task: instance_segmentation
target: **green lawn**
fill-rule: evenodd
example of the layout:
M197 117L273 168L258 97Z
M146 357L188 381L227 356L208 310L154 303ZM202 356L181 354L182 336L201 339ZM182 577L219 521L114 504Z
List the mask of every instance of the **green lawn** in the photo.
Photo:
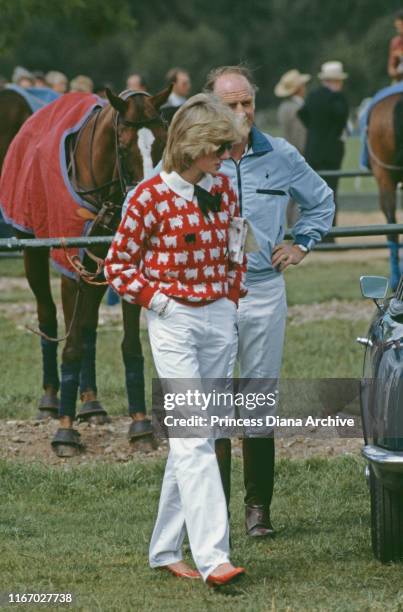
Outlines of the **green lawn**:
M355 337L365 335L369 321L365 317L357 321L333 319L287 326L284 362L282 376L289 378L354 377L361 375L363 351L355 342ZM0 315L0 357L2 365L2 374L0 384L0 418L30 418L35 415L38 398L40 394L41 364L38 338ZM345 263L317 261L314 253L305 265L287 270L286 276L289 305L304 304L308 312L311 304L335 299L342 300L361 300L358 279L361 274L375 273L384 274L388 268L385 258L376 261L359 259ZM99 328L98 341L98 372L99 396L110 414L126 414L127 409L123 366L120 352L121 332L120 325L109 324ZM28 289L14 289L1 293L0 303L31 302L32 298ZM142 331L142 338L146 363L148 404L150 404L151 380L155 374L146 332ZM0 264L0 271L10 272L10 267L15 275L21 270L21 263L14 260L2 260ZM357 309L361 302L357 301Z
M273 518L278 534L276 541L256 542L248 540L243 533L243 511L240 462L235 460L232 508L233 561L246 565L248 575L243 581L218 593L200 583L181 581L149 569L147 565L148 543L156 510L163 467L160 461L138 461L123 465L103 465L102 469L87 466L68 469L0 462L0 537L2 553L0 557L0 591L71 592L78 597L74 609L112 611L220 611L259 612L277 610L329 610L336 612L371 610L401 610L403 605L401 565L380 565L372 556L369 534L369 497L363 473L363 461L352 456L330 460L282 461L278 463Z

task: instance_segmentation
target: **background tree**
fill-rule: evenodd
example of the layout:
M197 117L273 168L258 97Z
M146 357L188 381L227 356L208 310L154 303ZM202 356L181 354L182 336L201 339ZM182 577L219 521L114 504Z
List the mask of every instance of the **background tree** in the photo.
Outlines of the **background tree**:
M210 69L218 64L246 62L253 68L260 87L258 102L260 108L277 105L272 89L282 73L293 67L316 76L322 62L332 59L342 60L350 76L346 88L351 103L355 104L388 83L386 69L388 42L394 34L393 15L403 0L385 0L381 3L370 0L326 0L269 0L194 0L185 4L180 0L153 0L152 4L135 0L11 0L0 0L1 21L0 28L0 72L9 78L16 63L31 69L60 69L71 78L78 73L88 74L97 82L112 82L116 89L123 89L127 75L133 71L144 72L153 91L162 86L165 73L174 65L184 66L192 76L193 92L198 91Z

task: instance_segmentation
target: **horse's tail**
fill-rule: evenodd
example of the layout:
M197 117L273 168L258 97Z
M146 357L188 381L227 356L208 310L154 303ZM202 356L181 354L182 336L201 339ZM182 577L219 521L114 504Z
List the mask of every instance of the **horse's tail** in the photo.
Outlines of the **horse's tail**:
M400 97L394 107L393 116L394 127L395 141L395 161L394 163L396 166L403 167L403 96Z

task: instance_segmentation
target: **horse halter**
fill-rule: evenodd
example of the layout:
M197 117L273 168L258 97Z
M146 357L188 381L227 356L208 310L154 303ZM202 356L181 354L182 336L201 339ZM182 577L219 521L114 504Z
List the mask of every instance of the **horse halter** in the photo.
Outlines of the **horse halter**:
M130 177L124 162L124 155L125 147L120 146L118 127L121 125L127 128L138 129L158 122L165 127L166 123L163 117L158 113L153 117L141 119L137 121L131 121L124 118L119 111L114 110L112 123L114 131L115 157L115 168L113 175L117 174L117 178L113 178L102 185L97 185L93 169L92 161L93 145L95 133L99 116L105 106L96 107L79 131L74 143L73 140L70 145L70 153L69 172L71 172L71 182L77 194L84 199L85 199L99 211L102 209L104 202L109 202L115 199L117 192L110 189L118 185L120 199L124 199L128 191L139 183L140 180L134 183L130 181ZM90 133L88 153L88 164L94 187L84 190L80 188L76 178L77 172L75 160L75 153L80 140L81 132L89 123L92 118L94 118ZM142 95L140 96L152 97L149 93L142 91L125 90L119 94L119 97L125 101L132 97Z

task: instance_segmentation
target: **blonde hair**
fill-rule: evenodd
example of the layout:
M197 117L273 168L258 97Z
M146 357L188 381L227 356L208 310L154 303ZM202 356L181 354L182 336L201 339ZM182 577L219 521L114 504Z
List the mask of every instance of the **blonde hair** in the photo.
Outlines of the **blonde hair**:
M77 92L92 93L93 89L93 82L91 78L87 76L83 75L78 75L70 81L70 92Z
M236 117L232 110L212 94L197 94L185 102L175 114L169 128L167 143L163 157L163 169L167 172L175 171L180 172L189 167L195 159L218 149L222 143L234 143L242 141L242 136L237 126Z
M66 75L65 75L61 72L52 70L46 73L45 78L48 85L52 86L58 83L63 83L68 84L68 80Z

